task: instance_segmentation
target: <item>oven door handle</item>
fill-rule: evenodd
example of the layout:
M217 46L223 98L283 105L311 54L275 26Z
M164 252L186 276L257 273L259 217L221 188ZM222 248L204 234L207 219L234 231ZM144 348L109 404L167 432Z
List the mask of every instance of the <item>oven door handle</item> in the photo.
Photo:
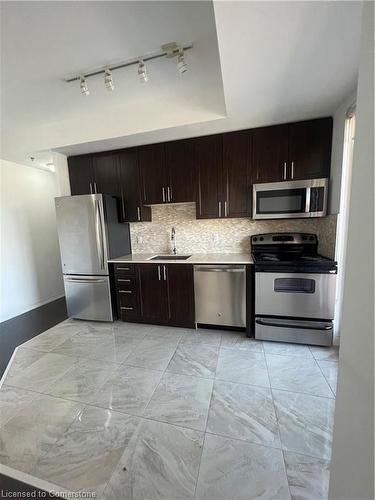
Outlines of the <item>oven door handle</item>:
M306 325L303 326L295 324L291 324L272 322L272 320L267 320L258 318L257 320L256 318L256 323L263 326L268 326L275 327L300 329L311 330L323 330L325 331L332 330L333 326L332 324L329 325L327 324L322 327L317 327Z

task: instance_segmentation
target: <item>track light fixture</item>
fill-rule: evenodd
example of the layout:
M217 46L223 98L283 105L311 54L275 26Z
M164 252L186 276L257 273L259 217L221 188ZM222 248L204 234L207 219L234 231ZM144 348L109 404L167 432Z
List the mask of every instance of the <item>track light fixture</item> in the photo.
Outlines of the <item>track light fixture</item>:
M104 80L105 86L108 91L113 91L114 89L113 79L111 70L108 67L105 71L105 75Z
M80 78L80 90L81 94L86 96L90 95L90 92L87 85L86 79L82 76Z
M177 58L177 65L178 71L182 74L186 72L188 68L186 63L184 54L183 49L180 49Z
M140 80L142 83L146 83L148 81L148 77L146 67L142 58L139 59L138 70L138 76Z
M177 69L182 74L186 72L188 67L185 61L185 51L190 49L193 47L193 43L182 44L178 44L175 42L169 42L169 43L162 45L159 50L154 51L135 58L91 70L83 73L75 74L66 77L65 80L68 83L79 81L81 94L86 96L90 95L87 83L87 78L99 75L104 75L104 82L105 86L108 91L114 91L114 86L112 72L115 70L125 68L130 66L137 65L138 69L137 73L139 78L142 83L146 83L148 81L148 77L145 62L161 58L173 58L177 57Z

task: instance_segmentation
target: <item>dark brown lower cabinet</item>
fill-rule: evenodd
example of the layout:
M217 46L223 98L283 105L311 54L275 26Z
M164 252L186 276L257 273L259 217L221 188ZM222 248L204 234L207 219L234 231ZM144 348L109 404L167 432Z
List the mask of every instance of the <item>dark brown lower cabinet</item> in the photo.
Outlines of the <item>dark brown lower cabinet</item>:
M141 322L162 325L191 328L195 328L195 315L193 269L192 265L182 264L148 264L115 264L114 269L114 281L118 312L119 318L124 321Z

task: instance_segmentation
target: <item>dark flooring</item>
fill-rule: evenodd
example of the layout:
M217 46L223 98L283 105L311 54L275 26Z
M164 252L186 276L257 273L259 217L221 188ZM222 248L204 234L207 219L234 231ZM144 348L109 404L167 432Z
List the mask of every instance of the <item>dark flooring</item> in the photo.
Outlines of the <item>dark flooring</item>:
M27 312L16 317L0 323L0 379L4 372L9 361L16 347L67 318L66 303L65 298L61 298Z

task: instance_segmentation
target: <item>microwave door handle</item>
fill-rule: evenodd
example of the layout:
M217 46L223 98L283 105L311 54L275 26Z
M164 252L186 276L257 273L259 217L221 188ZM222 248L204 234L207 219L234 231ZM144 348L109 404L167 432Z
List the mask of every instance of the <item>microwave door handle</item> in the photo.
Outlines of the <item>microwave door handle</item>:
M305 213L310 213L311 195L311 187L307 187L306 190L306 194L305 209Z

